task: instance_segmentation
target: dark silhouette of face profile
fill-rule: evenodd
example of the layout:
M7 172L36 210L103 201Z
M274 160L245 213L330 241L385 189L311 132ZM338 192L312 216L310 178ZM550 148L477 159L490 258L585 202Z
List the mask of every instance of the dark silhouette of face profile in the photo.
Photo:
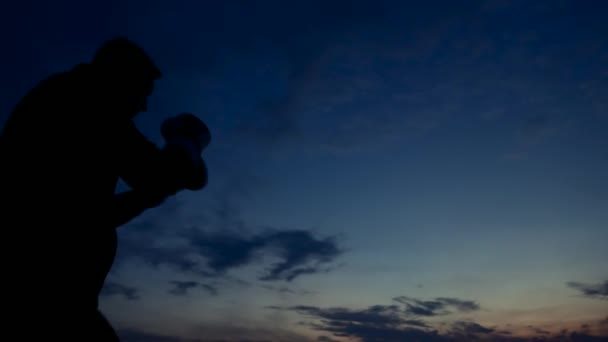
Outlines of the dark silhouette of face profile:
M147 100L154 90L154 82L163 75L149 55L139 46L130 40L120 37L105 42L96 52L92 64L102 77L105 89L110 96L110 101L116 101L119 108L126 111L127 116L132 117L143 111L147 111Z

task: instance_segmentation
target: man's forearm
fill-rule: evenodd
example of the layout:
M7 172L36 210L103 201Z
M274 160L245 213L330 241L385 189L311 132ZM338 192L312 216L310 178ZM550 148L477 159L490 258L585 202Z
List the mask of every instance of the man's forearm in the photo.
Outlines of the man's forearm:
M126 122L120 131L121 146L118 161L121 179L132 189L136 191L150 191L168 195L172 195L185 189L196 190L203 188L207 182L207 171L203 161L193 163L191 154L185 149L168 146L161 148L146 138L135 126L132 122Z
M164 151L138 131L134 124L130 121L123 124L119 132L120 144L118 166L121 179L132 189L136 191L153 191L163 193L171 193L175 187L172 183L177 182L177 172L178 166L173 164L176 162L171 158L172 156Z
M157 195L143 193L138 191L132 190L114 195L110 216L111 225L115 228L117 228L129 222L136 217L140 215L147 209L155 207L159 205L163 202L164 198Z

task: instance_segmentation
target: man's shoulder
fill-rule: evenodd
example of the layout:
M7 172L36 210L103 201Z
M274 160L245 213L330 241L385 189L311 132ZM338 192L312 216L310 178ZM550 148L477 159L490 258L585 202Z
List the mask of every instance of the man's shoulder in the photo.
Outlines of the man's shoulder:
M87 84L93 82L94 74L91 68L88 64L79 64L70 69L57 72L50 75L40 83L42 87L52 88L71 87L77 89L82 89Z
M92 72L90 71L88 66L79 64L71 69L52 73L34 85L26 94L22 99L21 102L41 101L46 102L45 99L48 100L56 101L61 99L63 94L67 94L75 92L80 92L87 88L87 84L92 83Z
M92 98L90 94L94 83L92 73L87 65L77 65L71 69L53 73L38 82L24 94L15 105L10 116L5 125L5 130L11 130L13 126L20 127L23 125L32 125L32 121L38 123L38 126L45 124L52 124L59 121L59 117L72 117L70 111L80 111L89 103Z

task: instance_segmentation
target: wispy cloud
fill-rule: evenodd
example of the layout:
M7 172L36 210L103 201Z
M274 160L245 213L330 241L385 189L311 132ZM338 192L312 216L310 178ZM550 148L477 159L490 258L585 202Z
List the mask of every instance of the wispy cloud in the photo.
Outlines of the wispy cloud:
M173 285L173 288L168 291L171 294L179 296L184 296L188 295L190 290L197 288L203 289L211 295L215 297L218 293L218 290L216 286L195 281L178 281L174 280L169 283Z
M120 296L128 300L137 300L140 298L139 291L137 288L129 286L116 282L109 281L105 283L100 295L105 297L114 296Z
M226 275L228 271L259 262L263 254L279 260L268 267L264 273L259 276L260 281L277 281L282 280L290 282L303 275L327 272L332 267L333 263L342 253L334 237L318 238L308 231L302 230L281 230L267 229L261 232L248 234L235 231L207 232L197 229L183 229L173 233L173 240L177 242L171 245L161 244L162 236L147 238L136 233L123 237L120 259L138 258L155 267L163 265L187 273L205 277L221 277ZM152 227L143 227L142 231L146 229L160 233ZM140 230L136 227L129 227L128 229Z
M319 336L317 339L317 342L339 342L339 341L324 335L323 336Z
M579 291L580 294L588 298L604 300L608 300L608 280L600 283L594 284L589 284L577 282L568 282L567 285L568 286Z
M432 341L450 341L449 337L443 336L432 329L432 324L422 319L437 314L439 310L449 306L466 311L475 310L479 308L474 302L453 298L443 298L434 302L418 300L407 297L398 297L394 300L400 304L386 305L376 305L363 309L352 309L341 307L320 308L315 306L269 307L269 309L294 311L314 320L304 323L312 329L331 333L336 336L356 338L366 341L402 341L409 340ZM487 332L487 329L475 323L465 322L456 322L452 328L460 334L466 333L468 336ZM411 302L415 302L419 309L412 309ZM448 314L445 310L441 314Z
M446 315L452 313L449 309L450 309L462 312L468 312L475 311L480 309L479 305L473 301L454 298L450 298L440 297L433 300L420 300L404 296L394 298L394 300L406 306L405 312L414 315L432 317L430 316Z
M394 298L395 305L375 305L361 309L341 307L323 307L298 305L289 307L269 306L267 309L292 311L310 319L301 323L316 331L331 335L326 338L348 338L355 341L388 342L414 341L435 342L495 341L508 342L524 342L528 341L547 342L567 341L571 342L604 341L608 340L608 332L601 328L603 324L608 326L608 316L604 321L584 323L579 329L554 333L530 326L529 333L525 336L521 336L521 331L515 333L510 325L503 327L489 326L470 320L462 320L458 314L480 310L480 305L473 301L446 297L439 297L433 300L423 300L404 296ZM438 321L435 316L442 316L442 320Z
M457 337L463 339L474 340L480 335L486 335L494 332L496 330L492 328L485 327L475 322L465 321L457 321L451 324L451 330L450 334Z
M268 285L262 285L262 289L263 288L270 291L276 292L282 294L287 294L304 296L311 295L315 293L314 291L294 289L286 286L277 287Z

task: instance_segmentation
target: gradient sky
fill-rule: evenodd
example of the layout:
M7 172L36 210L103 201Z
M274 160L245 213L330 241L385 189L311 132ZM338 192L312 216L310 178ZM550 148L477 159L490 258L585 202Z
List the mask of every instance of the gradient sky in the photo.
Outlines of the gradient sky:
M214 139L204 154L210 173L210 185L201 192L183 192L120 229L119 253L104 290L101 308L126 341L470 341L479 338L516 342L516 336L579 341L607 341L608 328L608 1L310 1L154 1L21 1L0 7L0 79L2 124L21 95L44 77L90 59L99 43L121 34L143 45L165 73L150 100L150 111L136 118L139 129L161 146L159 123L182 110L196 113L210 128Z

